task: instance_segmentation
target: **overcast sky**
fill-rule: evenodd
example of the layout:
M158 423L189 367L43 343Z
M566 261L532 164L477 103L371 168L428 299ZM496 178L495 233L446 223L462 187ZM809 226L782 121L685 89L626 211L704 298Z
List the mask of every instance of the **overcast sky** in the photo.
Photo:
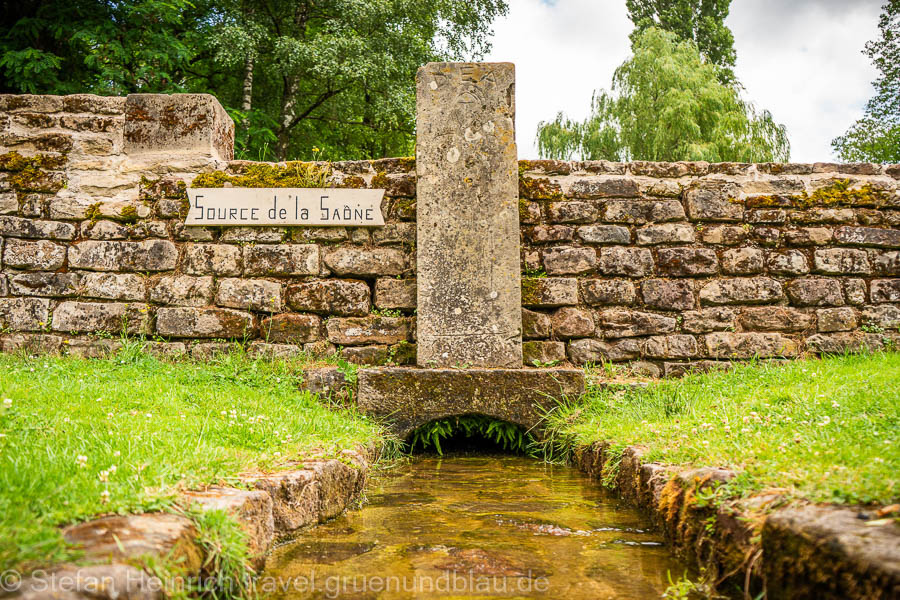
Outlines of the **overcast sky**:
M882 0L733 0L727 23L734 33L737 56L737 75L745 87L745 97L773 113L777 122L787 125L794 162L828 161L834 157L829 143L862 114L864 105L873 92L871 84L877 73L863 52L865 42L875 37ZM588 115L592 91L599 87L609 87L614 69L630 55L628 36L633 27L627 16L624 0L509 0L509 14L496 22L493 49L486 60L515 62L517 74L517 136L520 158L536 158L535 133L538 121L552 119L559 110L580 119Z

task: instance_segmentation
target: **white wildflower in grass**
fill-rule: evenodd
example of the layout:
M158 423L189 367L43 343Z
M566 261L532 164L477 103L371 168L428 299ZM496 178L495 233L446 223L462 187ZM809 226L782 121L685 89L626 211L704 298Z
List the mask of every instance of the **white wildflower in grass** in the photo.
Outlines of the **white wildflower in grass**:
M83 455L78 455L76 458L77 465L80 467L86 467L88 459L87 456Z
M823 427L826 426L831 423L831 418L827 415L823 416L823 420L819 423L818 424L819 427Z
M103 490L100 495L100 499L101 503L105 504L109 502L110 496L110 492L107 490Z
M98 397L95 401L99 403L100 402L102 402L102 397Z
M13 402L12 399L7 398L3 400L3 404L4 408L9 408L11 407Z
M838 402L834 401L833 400L831 404L833 408L839 408L840 406L840 404Z
M105 483L108 482L109 476L109 471L105 470L98 472L98 477L100 481Z
M117 450L113 452L113 456L116 457L120 456L121 452L118 450Z

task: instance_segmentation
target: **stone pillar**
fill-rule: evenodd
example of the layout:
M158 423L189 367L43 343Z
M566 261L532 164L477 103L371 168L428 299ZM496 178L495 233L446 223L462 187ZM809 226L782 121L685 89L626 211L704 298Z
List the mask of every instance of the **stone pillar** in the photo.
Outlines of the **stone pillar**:
M514 128L514 65L510 63L430 63L417 71L417 137L416 156L417 178L417 359L419 366L454 366L522 368L520 261L518 209L518 170Z

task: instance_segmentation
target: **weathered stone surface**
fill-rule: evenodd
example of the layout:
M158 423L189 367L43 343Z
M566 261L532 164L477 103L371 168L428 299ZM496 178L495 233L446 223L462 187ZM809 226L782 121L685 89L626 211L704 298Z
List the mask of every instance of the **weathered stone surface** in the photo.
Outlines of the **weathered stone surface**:
M418 365L452 366L461 363L477 366L520 368L522 364L521 343L521 295L519 255L518 168L514 130L514 66L510 63L430 63L417 72L417 234Z
M747 231L743 228L738 226L720 225L713 225L715 226L704 227L701 232L703 242L710 244L721 245L736 245L744 242L747 237Z
M271 343L260 340L257 340L250 343L247 349L247 354L252 357L268 360L288 359L299 356L304 352L303 345Z
M812 209L801 211L796 211L791 214L790 219L792 223L805 224L816 224L829 223L842 224L855 222L855 212L851 209L811 208Z
M718 332L705 335L705 342L707 355L713 358L746 359L757 357L761 358L780 357L791 357L796 355L798 351L797 344L792 339L777 333L742 333Z
M695 228L688 224L678 223L664 223L666 224L649 225L639 229L636 232L636 241L638 245L653 245L667 243L693 243L695 240Z
M599 270L605 275L617 275L631 277L643 277L652 275L654 266L652 254L649 249L614 246L616 247L605 247L600 250Z
M97 271L163 271L175 269L179 251L172 242L165 240L150 240L139 242L109 241L84 241L69 247L69 267Z
M546 272L551 275L587 274L595 270L597 263L597 253L593 248L577 247L558 247L543 251L543 262Z
M842 244L880 247L891 248L900 248L900 230L894 229L885 229L858 227L848 227L838 228L834 233L835 241Z
M631 305L635 303L636 299L635 285L631 281L623 280L595 279L581 279L579 283L583 300L587 305Z
M658 267L660 274L677 277L687 276L715 275L718 270L718 260L715 252L711 249L697 248L663 248L658 251Z
M129 94L125 101L124 153L132 155L149 153L188 154L194 157L206 157L219 160L233 160L234 123L214 96L206 94Z
M275 282L257 279L249 280L234 278L219 280L216 296L216 304L220 306L270 312L279 312L282 306L281 293L281 285Z
M348 398L355 394L355 384L352 385L347 379L344 372L336 367L324 367L320 368L307 369L303 371L303 380L301 384L301 388L307 390L311 393L343 400Z
M813 329L816 320L812 314L793 308L778 306L768 306L766 307L750 307L743 310L739 318L739 322L745 331L784 331L795 332Z
M528 339L537 339L550 337L551 327L551 320L549 315L542 313L529 310L522 308L523 338Z
M564 342L548 341L527 341L523 343L523 361L524 365L541 367L551 364L557 364L562 361L566 360L566 347Z
M578 304L578 280L574 278L523 278L521 286L522 305L528 307L554 307Z
M584 373L579 369L424 369L395 368L391 369L362 369L358 375L358 402L361 412L388 420L391 428L398 436L405 439L416 428L437 418L465 414L481 414L508 421L532 430L542 421L544 412L556 403L558 398L577 398L584 392Z
M242 253L240 247L221 244L187 244L184 249L184 255L182 261L182 270L189 275L204 275L237 276L241 275L242 265Z
M164 276L150 283L150 300L155 303L180 306L206 306L212 302L214 284L212 276L202 277L195 277L183 275L177 276Z
M75 238L76 232L76 226L72 224L54 221L42 221L10 216L0 216L0 236L5 236L17 238L61 240L71 240Z
M817 249L814 253L814 270L819 273L832 274L869 274L872 270L867 252L863 250L844 248L833 248L831 249Z
M170 560L179 574L198 574L203 563L203 553L195 540L197 533L191 521L183 516L167 513L149 513L136 515L106 517L82 523L65 528L62 533L67 543L83 550L85 558L93 560L136 560L146 556Z
M327 340L339 345L382 344L390 344L408 340L410 335L410 321L405 318L375 316L363 317L331 318L325 323Z
M875 280L871 282L871 299L873 303L888 302L900 302L900 279L883 279L879 280Z
M564 307L555 311L551 317L551 322L553 335L558 338L564 340L573 338L588 337L594 332L595 326L593 318L590 311L582 308L572 307Z
M862 321L866 324L874 325L885 329L892 328L900 328L900 306L888 304L884 304L876 306L868 306L863 309L862 314Z
M371 248L342 247L326 250L324 254L324 262L326 266L339 276L351 275L367 277L392 276L403 275L409 268L409 256L406 252L392 248Z
M886 251L876 253L874 257L874 266L875 274L883 276L887 276L900 275L900 251Z
M786 286L788 296L792 304L799 306L836 306L844 304L840 282L834 279L814 278L800 278L788 282Z
M700 353L696 338L691 335L677 334L679 335L657 336L647 338L644 348L644 356L648 358L663 359L687 359L697 357Z
M584 178L574 181L570 187L566 195L574 198L593 199L615 197L631 197L635 198L639 196L639 189L637 185L633 180L618 178L598 177L600 178Z
M285 240L286 234L286 229L282 227L229 227L222 233L221 240L224 242L235 243L233 242L242 243L252 242L259 243L279 243Z
M375 281L375 305L380 309L398 309L411 310L416 308L416 279L409 279L382 278Z
M0 298L0 330L5 329L13 331L39 331L45 328L49 320L49 300L33 298Z
M82 295L89 298L135 301L143 301L145 297L145 279L139 275L96 272L85 273L81 281L82 287Z
M122 344L119 340L113 339L86 340L80 339L66 340L64 347L68 355L75 356L85 359L92 359L105 357L121 349Z
M257 245L244 247L244 275L249 276L256 276L261 275L268 276L317 275L319 271L319 246L312 244L291 244L289 245Z
M784 275L799 275L809 273L809 265L805 254L799 250L784 250L786 251L772 252L769 253L766 260L768 269L771 274Z
M600 212L599 205L590 202L576 201L567 201L565 202L552 202L548 204L548 221L551 223L590 223L595 221Z
M739 194L738 187L731 183L706 182L694 184L685 192L685 200L688 214L691 220L714 221L742 221L744 208L743 203L734 200Z
M806 228L789 229L784 231L785 242L789 245L796 246L819 246L831 243L833 238L833 232L831 229L818 227L804 227Z
M857 328L858 322L855 311L851 308L847 307L839 308L820 309L816 311L818 323L818 331L825 333L844 331L849 331Z
M254 332L253 318L250 314L235 310L225 309L167 308L160 308L157 312L156 330L160 335L178 337L215 338L241 338Z
M821 354L841 354L847 352L872 351L881 349L884 344L884 334L865 333L860 331L852 332L820 333L808 337L806 341L808 348L813 352Z
M244 476L244 481L253 488L265 491L273 500L274 529L277 536L285 536L305 527L326 521L339 515L350 503L358 498L364 487L367 475L366 463L357 455L347 455L350 465L338 460L316 461L304 461L304 469Z
M363 316L368 314L370 309L370 289L366 283L360 281L332 279L302 283L297 285L287 286L286 299L288 305L295 310L311 312L328 315L347 316Z
M266 554L274 540L273 500L269 494L261 490L246 490L217 486L213 486L201 491L190 491L182 494L189 502L199 504L203 510L218 510L226 512L236 521L247 536L247 551L258 567L262 566Z
M298 344L318 341L321 337L322 325L322 318L316 315L285 313L263 320L260 325L260 332L262 337L271 342L280 343Z
M754 278L739 278L714 280L702 286L699 294L701 303L708 305L741 304L760 304L781 301L784 297L784 291L781 284L773 279L762 277Z
M862 279L844 279L843 282L844 293L848 304L860 306L866 302L868 287L867 282Z
M22 296L69 297L80 294L81 275L74 273L61 273L29 272L31 273L10 274L9 281L9 290L14 295ZM4 282L0 284L0 289L5 287L6 276L2 276Z
M574 227L566 225L538 225L528 230L526 234L532 243L538 244L562 241L571 241L574 239L575 231Z
M416 241L416 227L415 223L407 223L387 223L383 227L377 228L372 231L372 238L374 243L378 245L389 244L404 244L413 245Z
M601 363L605 361L611 361L618 362L637 359L641 357L643 340L637 339L625 339L605 341L591 338L574 340L569 343L567 348L570 361L575 364L580 365L591 363Z
M891 597L900 587L900 528L895 522L881 526L871 526L871 521L861 520L858 509L829 506L809 505L805 506L794 506L776 511L765 520L762 531L762 550L766 557L763 566L768 598L814 598L828 600Z
M777 209L769 209L765 210L757 210L747 211L745 214L745 220L747 223L758 224L782 224L787 222L787 213L785 210Z
M642 296L646 306L660 310L683 311L695 308L694 283L688 280L674 280L653 279L644 281L641 285Z
M681 221L685 219L684 209L680 202L675 200L611 200L606 202L603 213L603 221L615 223L625 223L641 225L647 223L660 223L670 221Z
M115 563L85 566L63 566L49 571L37 571L22 580L21 585L10 597L19 600L41 600L45 599L64 600L81 600L87 598L94 600L117 600L121 598L131 600L163 600L165 596L166 582L157 576L149 574L142 569L129 565Z
M60 332L72 332L149 333L150 316L148 305L140 303L93 303L66 301L57 306L53 313L52 330Z
M604 329L606 337L611 338L628 337L669 333L674 331L677 323L675 318L650 313L620 309L607 309L599 312L597 321L599 326Z
M577 228L578 237L584 242L590 244L628 244L631 240L631 234L627 227L615 225L590 225Z
M698 311L690 311L683 313L683 330L690 333L706 333L714 331L721 331L733 329L735 324L735 313L733 309L722 307L716 307L712 308L705 308Z
M28 241L13 239L8 239L3 250L3 262L4 266L27 270L52 271L62 268L65 262L66 250L64 246L46 240L34 241Z
M18 352L56 354L60 352L63 346L63 339L61 336L48 334L25 333L23 334L7 334L0 337L0 351L9 353Z
M735 275L749 275L761 273L764 268L764 252L757 248L748 248L741 248L731 249L722 253L722 268L724 273Z
M96 240L124 240L129 238L129 228L121 224L106 220L95 221L97 222L86 221L81 225L83 237Z
M17 195L15 192L2 192L0 195L0 215L15 215L18 211L19 205Z

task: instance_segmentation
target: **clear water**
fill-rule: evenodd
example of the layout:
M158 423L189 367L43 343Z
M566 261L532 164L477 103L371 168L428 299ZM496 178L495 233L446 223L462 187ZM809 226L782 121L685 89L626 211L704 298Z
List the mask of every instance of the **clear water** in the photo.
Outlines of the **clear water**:
M372 479L367 489L368 502L361 508L308 531L272 552L260 585L269 598L476 598L635 599L659 598L668 585L668 572L674 581L685 572L685 566L668 552L660 534L647 530L647 523L637 511L622 504L574 469L519 457L478 456L445 458L420 458Z

